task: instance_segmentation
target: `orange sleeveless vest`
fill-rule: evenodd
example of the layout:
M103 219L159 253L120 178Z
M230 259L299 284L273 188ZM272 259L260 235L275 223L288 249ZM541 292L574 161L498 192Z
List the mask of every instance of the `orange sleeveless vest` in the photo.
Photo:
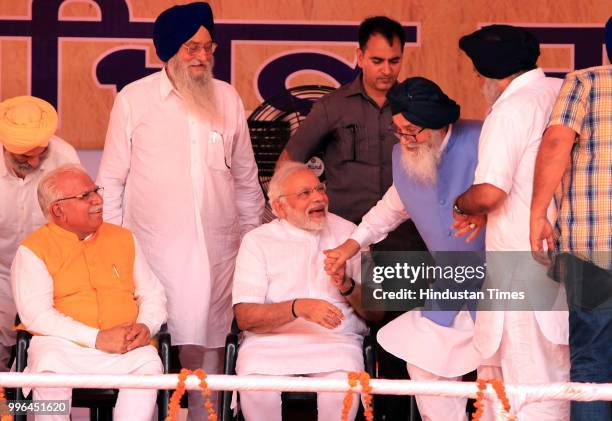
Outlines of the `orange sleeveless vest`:
M21 243L38 256L45 264L53 280L54 292L54 307L60 312L88 326L100 329L110 328L123 324L136 322L139 308L134 295L135 289L133 274L135 251L133 237L129 231L116 225L103 223L93 236L81 242L75 234L49 222L33 233Z

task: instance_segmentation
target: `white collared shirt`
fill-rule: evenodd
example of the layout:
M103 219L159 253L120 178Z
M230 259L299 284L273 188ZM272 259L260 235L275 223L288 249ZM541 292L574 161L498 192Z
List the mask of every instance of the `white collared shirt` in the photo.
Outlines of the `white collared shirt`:
M302 318L297 319L265 334L246 332L240 351L236 367L238 374L300 374L342 370L362 370L363 364L361 346L363 335L368 332L365 324L357 315L351 306L332 283L324 270L324 250L337 247L348 237L355 227L352 223L336 215L328 213L326 228L319 232L307 231L293 226L285 220L277 219L250 232L244 238L237 257L232 296L234 305L238 303L271 304L301 298L313 298L325 300L337 306L346 317L336 329L329 330ZM359 284L361 278L359 255L347 262L346 273Z
M506 192L507 196L499 208L488 214L486 237L486 251L530 251L529 222L535 160L543 133L562 83L561 79L546 77L543 71L538 68L527 72L514 79L495 102L484 123L480 137L478 163L475 174L474 184L488 183Z
M6 166L3 148L0 144L0 294L10 297L10 266L20 242L33 231L43 225L46 221L40 208L37 197L37 187L40 180L46 173L64 164L72 163L79 164L79 158L74 148L63 140L56 136L52 136L49 143L48 155L38 168L22 179L18 177Z

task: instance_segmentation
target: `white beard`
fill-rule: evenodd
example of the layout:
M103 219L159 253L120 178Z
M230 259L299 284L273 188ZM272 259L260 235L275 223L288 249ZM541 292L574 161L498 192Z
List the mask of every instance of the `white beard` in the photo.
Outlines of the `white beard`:
M495 80L486 78L481 88L481 91L484 97L488 107L490 109L502 93L503 92L496 84Z
M47 154L41 156L39 165L37 167L33 167L29 164L27 162L23 163L19 162L11 156L7 150L4 151L5 166L11 170L12 170L15 175L21 178L25 178L28 174L32 173L39 168L46 158Z
M195 58L189 62L185 62L174 55L168 62L168 63L175 87L192 111L210 122L213 128L219 128L221 125L216 124L220 116L218 112L218 108L214 89L212 69L214 65L212 58L210 62L206 63L201 62ZM188 65L202 64L205 66L204 73L197 77L193 77L189 72Z
M445 137L432 134L432 139L424 143L411 145L412 147L403 146L402 153L402 165L409 176L426 185L435 185L437 181L437 169L442 152L440 147Z
M311 231L321 231L325 227L327 219L328 206L325 204L325 211L326 217L318 220L313 220L310 216L309 211L316 206L320 206L322 203L314 202L308 206L304 212L300 212L294 209L292 206L287 204L287 206L285 210L287 214L286 218L288 222L295 226L304 230Z

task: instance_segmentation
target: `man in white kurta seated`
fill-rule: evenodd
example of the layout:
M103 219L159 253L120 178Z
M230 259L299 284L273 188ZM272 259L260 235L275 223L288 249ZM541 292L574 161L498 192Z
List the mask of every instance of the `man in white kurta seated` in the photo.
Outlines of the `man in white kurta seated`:
M328 202L324 184L303 163L289 162L281 167L272 178L269 191L270 203L278 219L246 233L237 257L233 288L233 306L238 325L245 333L238 355L236 370L238 375L302 375L321 378L347 378L347 372L363 370L362 344L367 328L362 318L372 318L378 315L364 310L361 304L360 270L359 257L351 259L332 278L323 271L324 251L339 246L355 227L354 223L327 212ZM281 392L240 392L241 410L247 421L281 421ZM317 393L318 420L337 420L341 418L343 393ZM349 414L349 420L354 419L359 402L355 398Z
M98 187L80 166L64 165L50 172L41 179L38 188L39 203L48 222L25 239L19 247L11 269L11 284L17 310L24 327L34 334L28 352L28 365L25 372L35 373L48 372L67 374L162 374L162 365L155 348L150 345L151 336L155 334L167 318L165 293L162 286L147 264L135 239L128 230L102 221L102 188ZM114 414L114 420L151 420L154 411L157 391L153 389L122 389L119 393ZM33 400L70 400L71 388L33 388ZM68 420L68 415L43 417L46 420Z

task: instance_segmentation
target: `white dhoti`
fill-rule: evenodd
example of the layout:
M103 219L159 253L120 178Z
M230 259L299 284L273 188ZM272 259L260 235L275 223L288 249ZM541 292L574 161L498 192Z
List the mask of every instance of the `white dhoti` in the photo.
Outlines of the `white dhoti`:
M569 381L569 372L570 366L568 345L556 344L548 340L538 325L534 312L521 312L509 311L504 313L504 323L503 332L498 354L501 365L504 383L513 384L545 384ZM510 400L511 405L519 421L560 421L569 420L569 401L550 401L533 403L518 407L519 402Z
M28 365L25 371L32 373L48 372L66 374L163 374L163 368L156 349L152 346L141 347L124 354L111 354L95 349L83 347L61 338L42 336L33 336L28 351ZM154 413L157 390L153 389L121 389L115 407L113 419L117 421L150 421ZM33 400L71 400L71 388L33 388ZM70 419L68 415L45 416L40 419L51 421L66 421ZM27 396L30 390L24 390Z
M446 381L460 381L462 376L475 370L483 363L480 354L472 344L474 324L468 311L459 312L450 327L442 326L422 316L420 309L415 309L404 314L389 323L379 330L377 337L378 342L385 350L407 362L407 368L411 379L427 381L441 380ZM463 421L467 419L466 412L467 399L429 396L416 396L417 404L423 421Z
M528 253L487 253L488 270L486 287L495 288L508 291L524 291L529 300L525 303L500 301L491 303L498 305L489 311L479 311L476 320L474 342L483 357L492 356L500 362L503 382L510 384L545 384L569 381L568 312L558 310L564 308L566 300L564 287L548 277L546 267L535 262ZM512 409L520 421L561 421L569 419L569 401L558 401L538 402L519 407L520 402L511 400ZM550 311L529 311L532 309L541 309ZM523 307L526 311L515 311Z
M481 363L480 354L472 343L474 324L468 311L460 311L455 318L451 327L442 326L422 316L420 309L416 309L405 313L392 321L379 330L377 337L379 344L387 351L411 364L438 376L449 378L460 376L474 371Z

